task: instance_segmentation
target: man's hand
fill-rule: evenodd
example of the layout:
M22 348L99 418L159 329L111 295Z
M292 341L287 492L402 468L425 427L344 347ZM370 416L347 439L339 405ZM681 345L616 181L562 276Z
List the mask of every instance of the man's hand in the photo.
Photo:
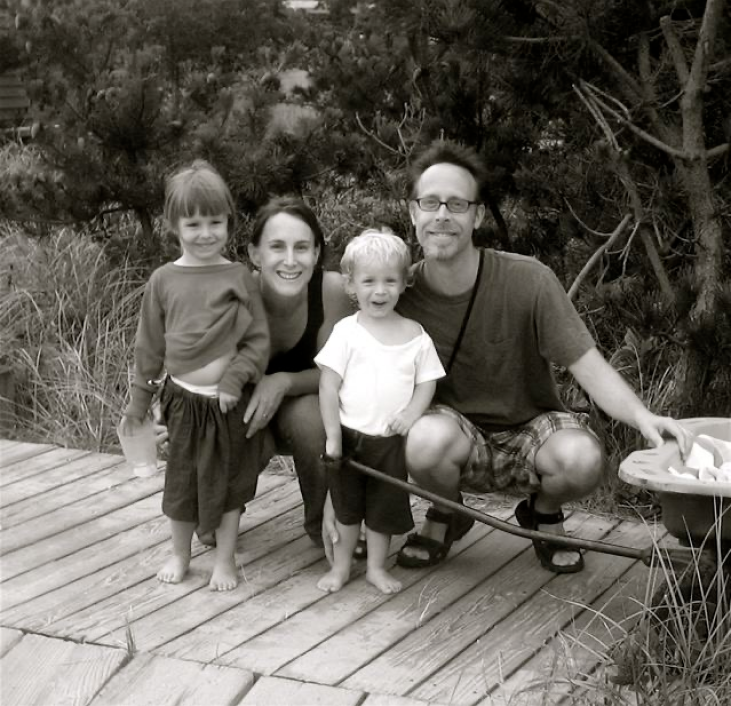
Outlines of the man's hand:
M232 395L228 393L219 391L219 407L222 413L226 413L234 409L238 403L240 396Z
M693 444L694 434L673 418L658 416L648 411L637 419L637 428L642 434L653 446L658 447L662 446L667 438L674 438L678 445L682 459L686 458Z
M250 400L244 413L243 422L248 425L246 438L250 438L259 431L267 426L280 407L282 401L288 391L287 376L282 374L265 375L255 387Z
M330 495L328 492L323 509L322 535L324 550L329 563L332 565L334 560L334 545L340 541L339 533L336 526L334 510Z

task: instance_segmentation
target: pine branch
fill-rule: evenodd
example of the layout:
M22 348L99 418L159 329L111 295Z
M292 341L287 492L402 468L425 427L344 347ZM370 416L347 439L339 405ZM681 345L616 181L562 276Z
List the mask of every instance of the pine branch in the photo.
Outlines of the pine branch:
M619 238L625 230L631 219L631 214L626 214L622 220L610 235L606 242L601 245L590 257L581 270L568 290L568 295L569 299L573 300L582 282L597 262L602 256ZM589 228L586 229L593 234L598 234L597 232ZM640 226L636 222L633 233ZM586 227L580 220L579 222Z
M670 16L663 16L660 20L660 24L667 46L674 64L680 85L685 86L689 77L689 71L686 59L681 45L676 34L673 29Z
M687 160L691 158L690 154L684 151L671 146L635 125L632 120L608 105L603 99L599 97L600 91L590 84L582 80L581 84L583 89L591 94L591 99L605 112L629 129L640 138L672 157L683 160Z

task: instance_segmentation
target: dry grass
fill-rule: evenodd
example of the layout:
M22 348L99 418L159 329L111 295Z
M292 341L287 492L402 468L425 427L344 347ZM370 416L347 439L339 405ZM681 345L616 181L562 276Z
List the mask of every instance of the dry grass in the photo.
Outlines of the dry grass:
M656 544L656 563L648 573L644 600L632 599L627 616L618 622L605 613L606 609L592 610L594 629L558 636L554 657L547 674L510 699L510 706L523 704L577 706L720 706L731 703L731 548L712 537L693 549L689 566L683 568Z
M120 416L128 389L128 371L141 294L142 273L127 263L112 268L103 247L62 230L47 240L26 239L17 231L6 232L2 237L4 255L0 275L3 285L0 297L0 334L5 363L11 366L15 377L19 433L28 438L102 451L115 441L114 428Z

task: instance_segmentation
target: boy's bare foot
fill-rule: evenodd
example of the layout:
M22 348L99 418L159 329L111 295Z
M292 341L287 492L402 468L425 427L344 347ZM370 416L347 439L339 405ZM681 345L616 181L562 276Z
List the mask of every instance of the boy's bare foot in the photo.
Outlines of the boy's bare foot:
M372 568L368 567L365 579L385 594L390 594L399 592L402 588L402 583L391 575L383 568Z
M350 571L333 568L317 582L317 588L325 592L335 592L339 590L348 582Z
M177 555L173 555L159 571L157 575L158 580L165 583L177 583L181 582L188 570L190 561L190 557L186 557Z
M215 563L209 584L210 590L221 591L227 591L236 588L239 582L238 574L238 570L234 556L229 560Z

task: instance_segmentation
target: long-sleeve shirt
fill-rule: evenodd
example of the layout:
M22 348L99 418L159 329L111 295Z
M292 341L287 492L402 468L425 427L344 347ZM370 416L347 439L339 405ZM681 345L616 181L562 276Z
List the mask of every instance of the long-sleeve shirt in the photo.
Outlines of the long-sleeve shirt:
M265 311L257 285L247 268L241 262L189 267L169 263L154 271L145 288L135 343L135 373L131 391L131 400L124 414L141 418L146 413L156 388L155 382L165 369L170 375L182 375L201 368L224 355L236 351L235 355L218 384L219 391L238 396L246 383L257 382L263 374L269 358L270 346L269 330Z

